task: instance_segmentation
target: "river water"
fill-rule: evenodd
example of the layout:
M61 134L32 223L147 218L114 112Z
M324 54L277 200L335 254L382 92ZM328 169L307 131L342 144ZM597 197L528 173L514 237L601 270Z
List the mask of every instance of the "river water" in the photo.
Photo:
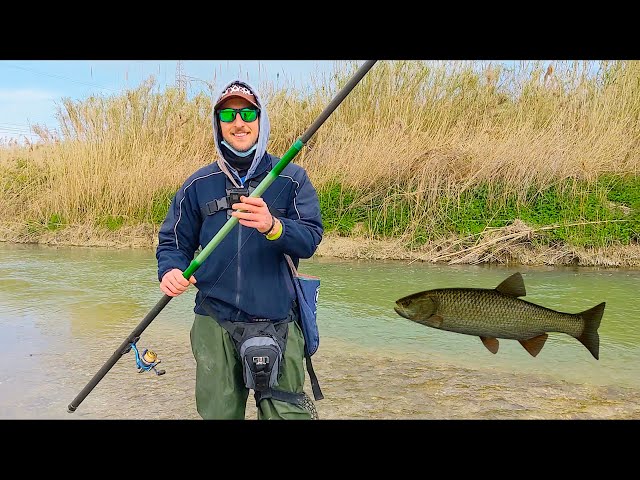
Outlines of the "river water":
M579 267L453 266L397 261L362 261L315 258L301 261L301 272L322 277L318 318L321 340L313 361L325 398L315 404L321 419L640 419L640 270ZM0 244L0 419L199 419L194 403L195 365L189 343L195 287L170 302L142 334L137 347L155 351L166 374L158 376L153 371L138 373L133 351L123 355L71 415L66 408L162 296L156 278L154 251ZM564 312L578 313L603 301L607 302L600 329L600 360L595 360L584 346L566 334L552 332L538 357L531 357L516 340L501 340L498 354L491 354L478 338L419 325L395 314L394 301L405 295L432 288L457 287L493 288L517 270L524 277L528 301ZM247 419L256 418L251 396L247 408Z

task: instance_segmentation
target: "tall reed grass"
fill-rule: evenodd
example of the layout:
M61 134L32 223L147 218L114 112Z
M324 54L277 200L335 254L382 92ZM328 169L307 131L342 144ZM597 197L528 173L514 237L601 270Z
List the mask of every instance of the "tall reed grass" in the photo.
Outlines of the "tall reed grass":
M597 219L630 217L637 227L640 205L611 202L611 184L634 187L640 168L640 61L587 62L567 61L548 63L528 61L516 63L511 67L483 62L379 61L342 103L294 160L306 168L320 195L327 229L350 235L401 238L408 246L453 234L464 234L509 222L538 206L557 203L555 215L548 221L589 219L589 200L604 206ZM158 224L164 216L171 196L192 171L215 160L211 121L212 99L206 93L192 94L172 88L159 92L153 78L119 96L94 96L78 102L64 98L58 111L59 131L54 133L36 126L42 140L26 147L0 148L1 223L19 223L35 235L41 230L88 224L117 231L122 225ZM303 133L359 66L356 62L337 62L332 74L310 79L307 91L265 82L257 85L267 106L272 126L268 150L279 157ZM637 242L638 228L624 238ZM530 215L531 220L544 222L543 216Z

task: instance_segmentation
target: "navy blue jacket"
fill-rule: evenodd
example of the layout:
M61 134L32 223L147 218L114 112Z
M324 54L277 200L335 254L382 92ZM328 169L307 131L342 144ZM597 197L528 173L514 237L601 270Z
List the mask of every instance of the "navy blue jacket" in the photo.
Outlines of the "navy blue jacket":
M317 194L304 168L290 162L261 196L270 208L278 210L283 232L277 240L271 241L255 229L236 224L194 273L197 282L194 286L198 289L194 311L203 315L208 315L202 307L203 298L207 297L220 318L233 321L245 321L251 318L285 319L295 296L290 270L282 253L289 254L297 266L299 258L311 258L322 239L323 229ZM189 265L199 248L206 246L227 220L227 210L221 210L213 214L205 214L204 207L209 202L226 196L227 178L216 162L198 170L186 180L173 198L167 216L159 229L159 243L156 251L159 281L167 271L176 268L184 271ZM265 152L245 183L271 169L280 159Z

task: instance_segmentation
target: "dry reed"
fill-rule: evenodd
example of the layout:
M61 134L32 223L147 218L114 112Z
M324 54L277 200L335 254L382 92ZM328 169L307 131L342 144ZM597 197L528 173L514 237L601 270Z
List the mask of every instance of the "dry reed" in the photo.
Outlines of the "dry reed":
M448 214L437 207L441 198L457 198L478 184L501 185L500 194L522 195L531 188L542 189L570 178L591 181L603 174L638 174L640 166L640 61L592 62L519 62L511 68L484 62L380 61L334 112L294 161L306 167L317 189L334 182L363 193L354 204L367 205L375 198L382 211L400 198L410 203L412 220L403 237L409 239L417 227L430 231ZM99 225L107 219L117 217L127 225L154 223L154 203L175 191L184 179L196 169L216 159L211 134L211 98L204 94L191 95L173 88L158 93L152 77L137 88L117 96L91 97L82 101L63 100L58 112L60 128L56 134L36 126L42 141L23 147L0 148L1 222L21 222L26 228L50 223L53 215L66 225ZM258 85L266 102L272 124L269 151L281 156L310 124L357 68L356 62L337 62L333 74L312 80L306 94L287 86L277 89L269 81Z

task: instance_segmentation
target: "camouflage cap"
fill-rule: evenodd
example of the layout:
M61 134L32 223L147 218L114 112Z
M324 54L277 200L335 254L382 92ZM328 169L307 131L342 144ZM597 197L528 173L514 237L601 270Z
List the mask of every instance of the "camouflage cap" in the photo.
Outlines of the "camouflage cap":
M238 83L234 83L224 90L218 99L213 109L217 109L221 103L231 98L236 97L242 98L248 101L255 106L259 108L257 101L254 94L249 88L244 85Z

